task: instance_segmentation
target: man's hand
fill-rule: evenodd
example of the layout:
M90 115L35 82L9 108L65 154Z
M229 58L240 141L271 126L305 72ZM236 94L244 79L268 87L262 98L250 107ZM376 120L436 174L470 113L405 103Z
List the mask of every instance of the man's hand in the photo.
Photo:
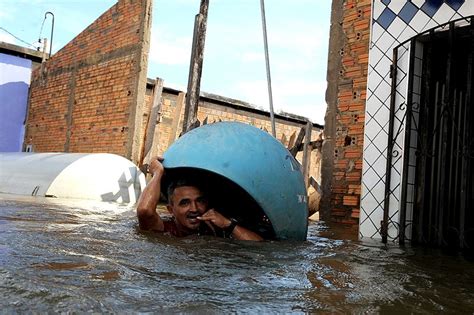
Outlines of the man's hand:
M216 226L222 229L225 229L231 225L231 220L225 217L214 209L210 209L205 213L197 218L202 221L203 221L207 224L211 223ZM260 241L264 239L256 233L245 228L237 224L231 234L234 239L241 240L249 240Z
M218 212L213 209L210 209L202 215L198 217L197 218L202 221L205 221L210 222L215 226L219 228L224 229L230 225L231 221Z
M152 159L149 165L148 164L147 172L151 174L154 177L158 175L161 178L164 173L164 168L161 162L164 160L162 157L159 157Z

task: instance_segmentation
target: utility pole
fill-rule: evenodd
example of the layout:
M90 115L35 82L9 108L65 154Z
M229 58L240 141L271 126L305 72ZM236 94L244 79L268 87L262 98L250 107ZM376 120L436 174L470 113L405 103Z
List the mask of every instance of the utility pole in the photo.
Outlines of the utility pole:
M273 104L272 89L271 82L270 65L268 47L267 35L266 22L265 11L264 0L260 0L261 8L262 26L264 42L265 58L266 63L267 83L269 99L270 113L270 117L272 130L272 134L276 139L276 131Z
M201 0L199 14L196 15L195 19L193 39L192 49L189 72L187 91L184 114L183 129L182 135L183 134L195 127L196 127L200 124L197 120L198 102L199 102L200 86L202 71L203 57L207 24L207 20L209 0Z

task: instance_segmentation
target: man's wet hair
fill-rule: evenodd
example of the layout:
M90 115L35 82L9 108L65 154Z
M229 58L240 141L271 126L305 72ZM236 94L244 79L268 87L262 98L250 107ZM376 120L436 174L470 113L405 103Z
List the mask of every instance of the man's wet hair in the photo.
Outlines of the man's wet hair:
M206 195L206 192L203 185L198 181L191 178L176 178L178 179L173 179L170 183L167 188L167 196L168 204L171 204L171 200L175 190L180 187L189 186L195 187L200 190L202 194Z

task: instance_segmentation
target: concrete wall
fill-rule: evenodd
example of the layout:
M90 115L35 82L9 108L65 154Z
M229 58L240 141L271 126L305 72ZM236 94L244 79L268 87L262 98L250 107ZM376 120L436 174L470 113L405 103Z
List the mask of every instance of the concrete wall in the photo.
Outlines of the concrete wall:
M327 78L328 84L326 99L328 106L325 119L325 142L323 146L322 179L323 197L321 203L321 215L324 220L357 225L360 211L360 204L365 112L369 41L370 34L371 0L347 0L345 1L333 1L331 19L331 23Z
M136 162L138 158L139 150L138 136L141 128L141 114L145 95L147 62L151 22L151 0L120 0L113 6L33 73L31 88L30 106L25 143L33 145L33 150L39 152L106 152L118 154Z

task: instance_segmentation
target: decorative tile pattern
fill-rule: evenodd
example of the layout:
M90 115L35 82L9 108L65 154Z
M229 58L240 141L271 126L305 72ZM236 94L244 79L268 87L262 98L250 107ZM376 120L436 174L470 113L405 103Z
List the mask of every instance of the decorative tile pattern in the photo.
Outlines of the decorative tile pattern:
M459 10L463 5L472 6L472 4L465 0L446 0L404 1L399 0L395 1L373 1L373 6L382 12L379 16L374 17L374 21L380 25L385 29L389 29L388 28L397 16L407 24L409 24L418 11L421 11L429 17L432 18L439 12L447 11L449 7L449 10L453 12L453 13ZM380 6L385 6L382 11ZM444 22L438 20L439 24ZM443 14L449 14L448 11ZM445 20L446 22L450 20Z
M418 8L412 3L408 1L409 2L406 2L399 14L398 16L407 24L411 24L410 23L412 19L418 11Z
M396 15L389 7L386 7L382 12L382 13L376 21L379 24L385 29L387 29L393 21L395 19Z
M401 174L403 159L403 136L398 136L392 152L387 152L391 82L390 69L392 62L393 48L418 34L452 20L469 16L474 14L474 0L423 0L401 1L380 0L372 1L373 9L372 33L370 47L367 92L363 166L360 221L359 226L360 237L381 238L380 230L383 213L386 173L386 166L387 154L392 154L392 160L389 207L389 239L397 239L399 227L399 209ZM405 107L407 87L409 56L409 43L399 50L398 63L395 124L394 131L404 135ZM407 208L407 225L410 229L412 217L412 208L410 204ZM412 202L413 190L409 186L407 202ZM410 167L409 178L413 172L414 167ZM408 230L406 235L410 237Z
M445 0L446 4L450 6L453 10L457 11L462 5L465 1L466 0Z
M423 30L424 28L428 23L431 20L430 17L420 10L416 12L416 14L411 21L410 26L412 28L416 30Z
M432 1L427 1L421 6L421 10L429 16L432 17L435 15L442 5L443 4L443 0L430 0Z
M439 9L433 17L432 17L437 23L442 24L444 23L444 21L452 20L453 17L456 13L457 12L447 5L445 4L443 4L440 10Z

